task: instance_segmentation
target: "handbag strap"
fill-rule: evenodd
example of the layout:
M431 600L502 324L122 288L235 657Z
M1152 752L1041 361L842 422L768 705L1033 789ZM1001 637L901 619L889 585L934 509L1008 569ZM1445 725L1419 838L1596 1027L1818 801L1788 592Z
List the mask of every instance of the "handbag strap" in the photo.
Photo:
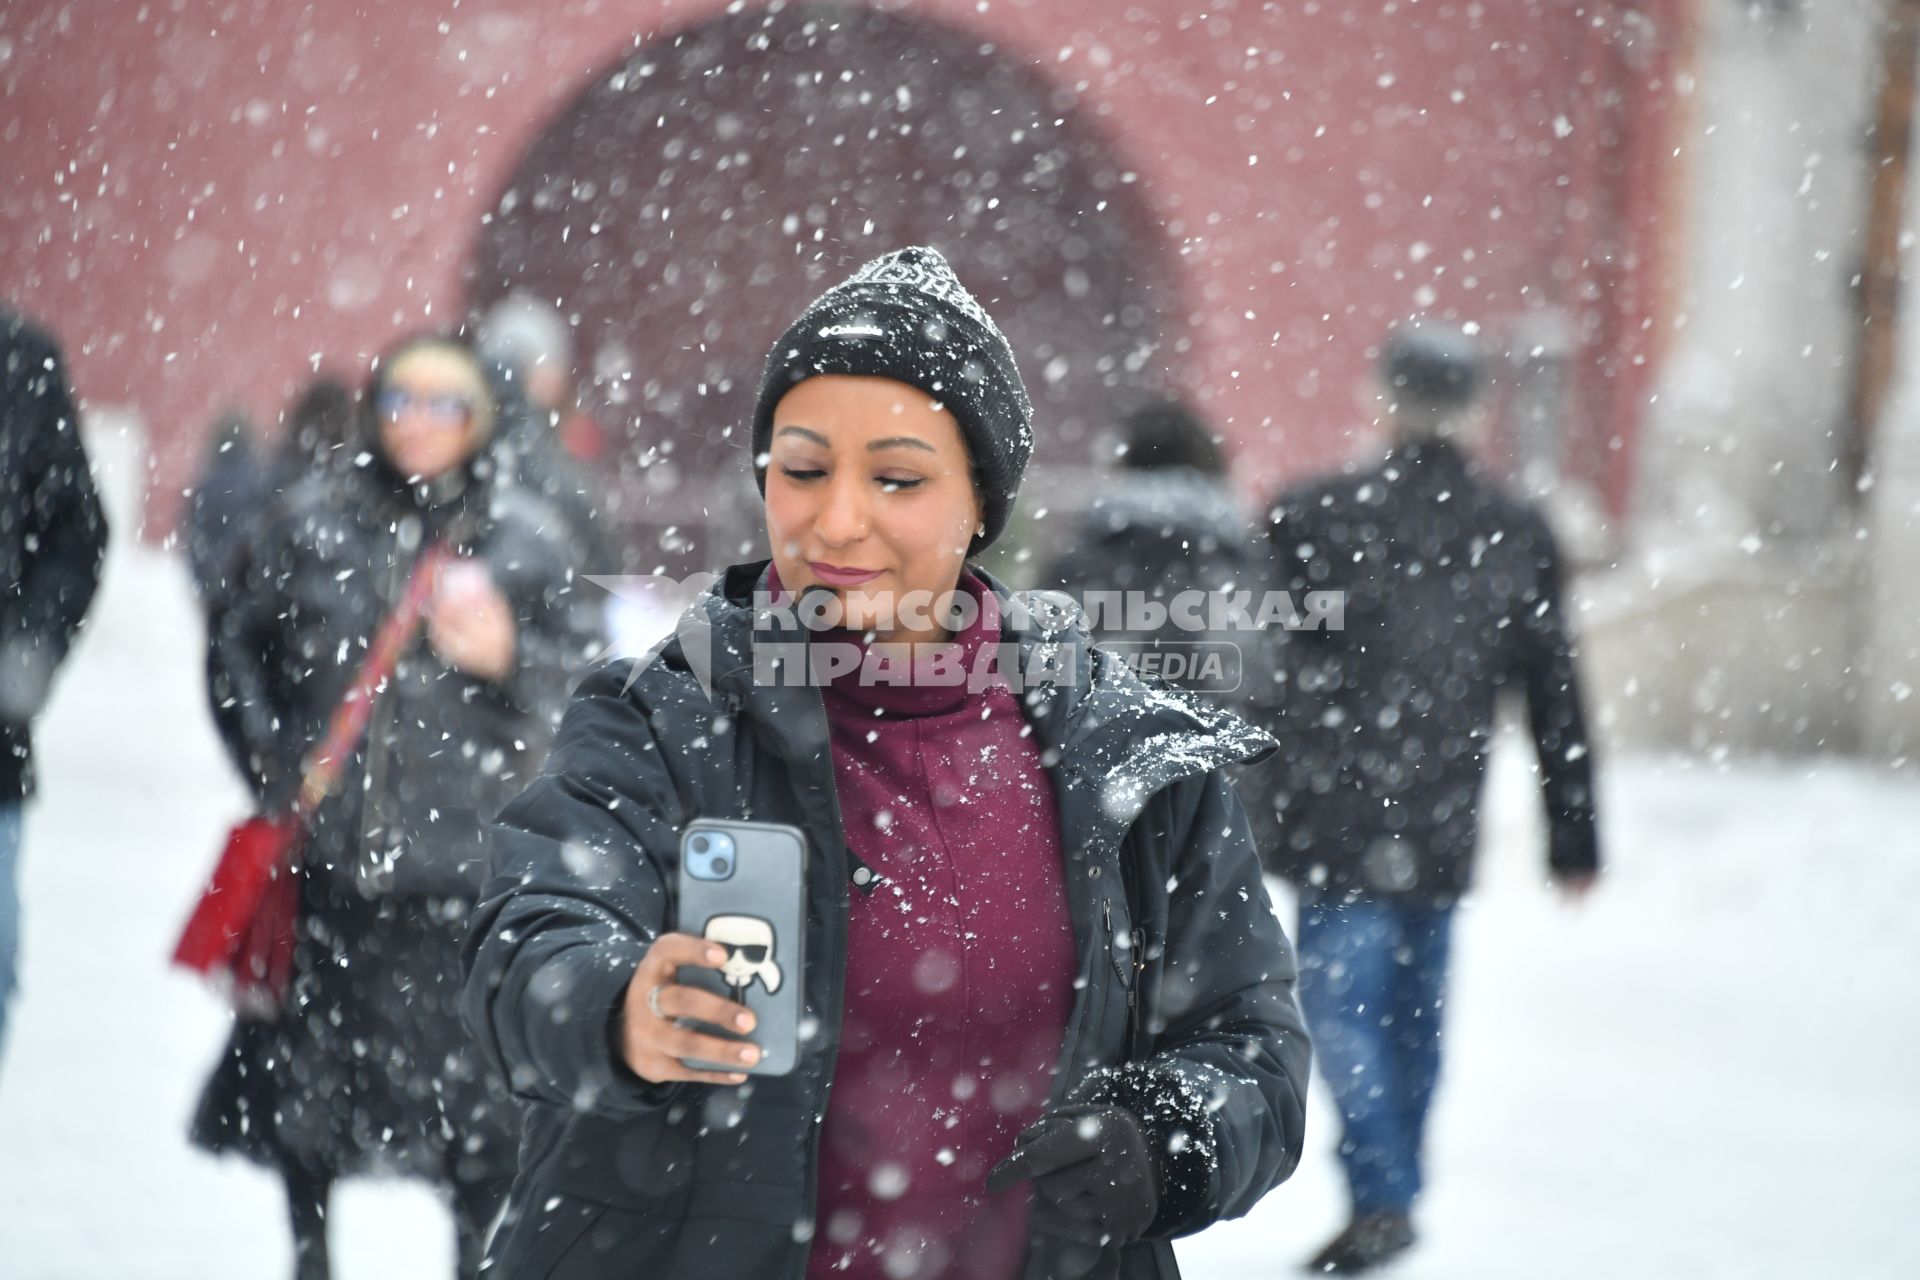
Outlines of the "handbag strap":
M367 731L377 696L382 692L403 654L419 633L428 600L441 567L453 556L443 541L430 545L416 560L401 596L379 626L354 681L332 713L325 736L304 763L302 783L292 806L293 816L304 824L334 791L346 763Z

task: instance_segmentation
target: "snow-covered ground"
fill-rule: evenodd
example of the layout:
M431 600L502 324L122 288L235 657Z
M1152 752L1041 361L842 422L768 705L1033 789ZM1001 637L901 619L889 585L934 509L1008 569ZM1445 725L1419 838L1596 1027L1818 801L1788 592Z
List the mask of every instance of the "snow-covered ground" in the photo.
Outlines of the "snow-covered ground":
M1603 823L1614 874L1584 907L1564 908L1538 880L1539 829L1523 751L1510 743L1491 783L1484 887L1460 920L1446 1075L1435 1121L1422 1250L1389 1274L1406 1278L1914 1278L1920 1267L1920 792L1915 781L1841 761L1718 767L1641 758L1605 762ZM86 639L41 730L44 794L27 821L24 981L0 1070L0 1274L13 1280L253 1279L287 1273L290 1256L276 1184L256 1169L192 1152L182 1137L202 1075L223 1039L225 1014L206 992L166 965L170 944L226 825L243 810L202 708L198 627L182 572L163 556L121 542ZM1217 1227L1180 1247L1186 1273L1204 1280L1288 1274L1339 1224L1343 1209L1324 1094L1315 1098L1309 1154L1299 1174L1243 1221ZM351 1183L336 1202L335 1258L341 1280L450 1275L450 1225L433 1196L415 1185Z

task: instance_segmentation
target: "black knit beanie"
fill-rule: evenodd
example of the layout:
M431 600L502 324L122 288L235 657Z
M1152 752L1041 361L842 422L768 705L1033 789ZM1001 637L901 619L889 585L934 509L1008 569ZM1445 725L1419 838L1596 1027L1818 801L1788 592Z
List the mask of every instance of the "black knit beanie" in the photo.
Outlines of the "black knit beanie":
M1000 536L1011 513L1032 448L1032 409L1007 340L936 250L910 246L875 259L813 302L774 346L768 357L750 433L756 480L763 494L774 408L795 384L820 374L884 377L925 390L957 418L971 463L985 531L973 539L969 551L976 554Z

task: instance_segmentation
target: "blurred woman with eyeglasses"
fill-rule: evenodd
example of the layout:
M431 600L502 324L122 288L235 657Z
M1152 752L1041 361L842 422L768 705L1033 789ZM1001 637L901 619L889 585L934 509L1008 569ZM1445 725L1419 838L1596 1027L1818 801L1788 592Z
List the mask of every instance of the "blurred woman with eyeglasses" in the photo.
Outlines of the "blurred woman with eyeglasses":
M358 1173L395 1171L436 1182L453 1200L460 1277L472 1276L514 1170L518 1117L504 1082L471 1054L456 1009L460 941L483 875L485 823L536 771L589 637L584 585L575 586L562 523L538 496L500 481L490 453L496 425L513 412L511 382L492 376L461 340L430 335L401 342L376 364L351 465L310 474L261 517L241 571L240 590L209 636L209 685L216 722L267 812L281 810L300 783L302 766L425 554L436 551L420 624L377 699L370 724L332 797L317 810L305 848L294 979L283 1011L269 1018L240 1017L203 1095L191 1136L203 1149L244 1154L282 1174L289 1196L298 1280L322 1280L330 1273L325 1226L332 1182Z

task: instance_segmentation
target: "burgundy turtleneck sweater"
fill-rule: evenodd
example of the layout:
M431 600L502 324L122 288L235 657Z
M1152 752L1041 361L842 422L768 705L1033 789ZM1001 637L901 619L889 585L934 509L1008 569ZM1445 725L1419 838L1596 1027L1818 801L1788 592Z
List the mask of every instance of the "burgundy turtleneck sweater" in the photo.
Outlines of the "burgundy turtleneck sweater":
M1050 781L1016 696L1001 682L983 689L923 683L864 684L856 673L840 676L824 691L837 788L848 845L879 877L870 892L851 892L843 1036L823 1132L809 1280L1019 1280L1030 1197L1024 1185L996 1197L984 1192L986 1174L1041 1112L1048 1098L1074 993L1075 948L1065 896L1058 816ZM963 671L1001 642L1000 614L993 592L969 574L960 586L982 604L978 621L955 638Z

